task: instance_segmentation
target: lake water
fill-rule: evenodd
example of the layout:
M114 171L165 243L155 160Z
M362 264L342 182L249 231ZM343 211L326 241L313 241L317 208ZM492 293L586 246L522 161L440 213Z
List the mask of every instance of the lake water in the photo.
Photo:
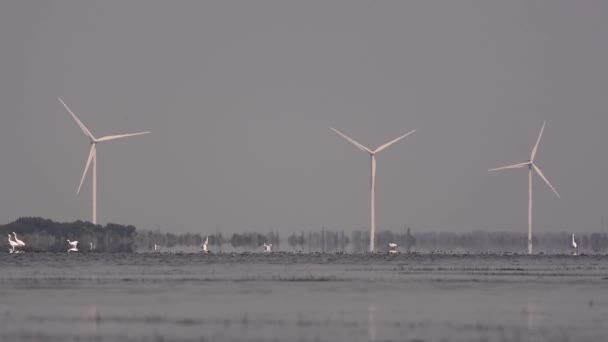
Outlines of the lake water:
M608 256L401 255L263 254L103 254L99 253L59 254L0 254L0 341L372 341L608 341Z

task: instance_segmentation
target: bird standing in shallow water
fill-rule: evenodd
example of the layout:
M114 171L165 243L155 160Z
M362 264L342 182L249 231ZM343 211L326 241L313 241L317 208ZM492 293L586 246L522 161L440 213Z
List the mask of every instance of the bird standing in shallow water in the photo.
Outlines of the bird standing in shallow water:
M69 249L68 248L68 252L78 252L77 245L78 245L78 241L73 241L67 240L67 242L73 247Z
M22 248L22 253L23 251L23 247L27 246L26 245L25 243L17 238L17 235L14 231L13 233L15 241L18 245L18 247Z
M17 247L19 246L17 242L13 241L10 234L8 234L8 240L10 245L12 249L9 250L9 253L15 253L15 247Z
M208 237L207 235L206 239L202 245L202 251L203 253L207 253L209 252L208 249Z
M395 243L390 243L388 244L389 248L389 252L387 253L391 254L395 254L399 253L397 251L397 244Z
M264 252L272 252L272 244L268 244L264 243Z
M571 245L573 250L573 254L571 255L576 255L578 254L578 250L576 240L575 242L574 234L571 234L572 238Z

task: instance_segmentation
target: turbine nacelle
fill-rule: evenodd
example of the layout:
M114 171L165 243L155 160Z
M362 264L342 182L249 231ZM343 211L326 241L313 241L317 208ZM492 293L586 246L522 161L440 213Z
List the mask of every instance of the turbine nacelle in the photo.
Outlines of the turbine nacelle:
M527 166L531 173L533 169L538 175L538 176L542 178L547 185L548 185L558 198L562 198L561 197L554 187L551 184L545 176L541 170L534 162L528 161L528 162L517 164L510 165L502 167L491 169L488 171L496 171L508 169L522 168Z
M58 99L63 105L73 118L86 136L87 136L92 144L119 139L122 138L140 135L151 133L149 131L143 132L115 135L105 136L100 138L96 138L91 132L81 121L65 103L62 99L58 97Z
M350 142L358 148L363 151L368 153L373 156L397 142L403 139L416 131L416 129L409 132L401 136L382 145L373 150L372 150L365 146L357 142L353 139L347 136L334 128L330 127L331 131L332 130Z

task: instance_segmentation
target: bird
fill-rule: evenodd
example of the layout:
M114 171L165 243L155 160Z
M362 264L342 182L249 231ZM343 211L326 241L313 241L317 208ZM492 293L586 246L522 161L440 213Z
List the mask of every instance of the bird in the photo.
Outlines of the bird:
M8 251L10 252L8 253L14 253L15 251L15 247L17 247L19 246L17 242L13 241L10 234L8 234L8 240L10 245L12 249Z
M26 244L22 241L17 238L17 235L14 231L13 233L15 240L15 241L18 245L18 246L22 248L25 247Z
M390 243L388 244L389 248L389 252L387 253L392 254L397 254L397 244L395 243Z
M267 252L272 252L272 244L268 244L264 243L264 251Z
M77 245L78 245L78 241L70 241L68 238L67 242L73 247L69 249L68 248L68 252L78 252Z
M208 249L208 237L207 235L206 239L202 245L202 251L203 253L207 253L209 252Z
M160 250L160 246L158 244L154 244L154 252L159 252Z
M90 243L90 251L94 251L96 248L96 247L91 241Z
M572 236L572 241L571 243L573 251L573 255L577 255L578 250L576 241L575 240L574 233L570 236Z

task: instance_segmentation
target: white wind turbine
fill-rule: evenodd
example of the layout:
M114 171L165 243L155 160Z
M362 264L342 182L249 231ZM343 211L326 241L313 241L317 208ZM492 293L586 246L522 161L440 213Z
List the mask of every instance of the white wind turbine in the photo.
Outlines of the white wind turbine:
M374 252L375 244L375 187L376 165L376 159L375 155L395 143L411 134L417 130L412 130L412 131L380 146L373 150L366 147L352 139L335 129L330 127L332 130L350 142L358 148L364 152L370 153L371 161L371 207L371 213L370 218L371 222L370 233L370 252Z
M91 132L87 128L70 109L60 97L58 99L74 119L86 136L90 139L91 147L85 168L77 193L80 192L84 179L86 176L91 163L93 163L92 180L92 223L97 225L97 168L96 147L98 143L105 142L122 138L140 135L149 133L151 132L143 132L127 134L107 136L100 138L95 138Z
M511 169L528 167L529 171L529 199L528 222L528 254L532 254L532 185L532 169L541 177L557 196L559 198L561 197L555 189L544 175L538 166L534 162L535 158L542 135L545 127L546 121L542 125L538 138L534 147L533 147L529 161L522 163L507 166L498 168L491 169L488 171L494 171L506 169Z

